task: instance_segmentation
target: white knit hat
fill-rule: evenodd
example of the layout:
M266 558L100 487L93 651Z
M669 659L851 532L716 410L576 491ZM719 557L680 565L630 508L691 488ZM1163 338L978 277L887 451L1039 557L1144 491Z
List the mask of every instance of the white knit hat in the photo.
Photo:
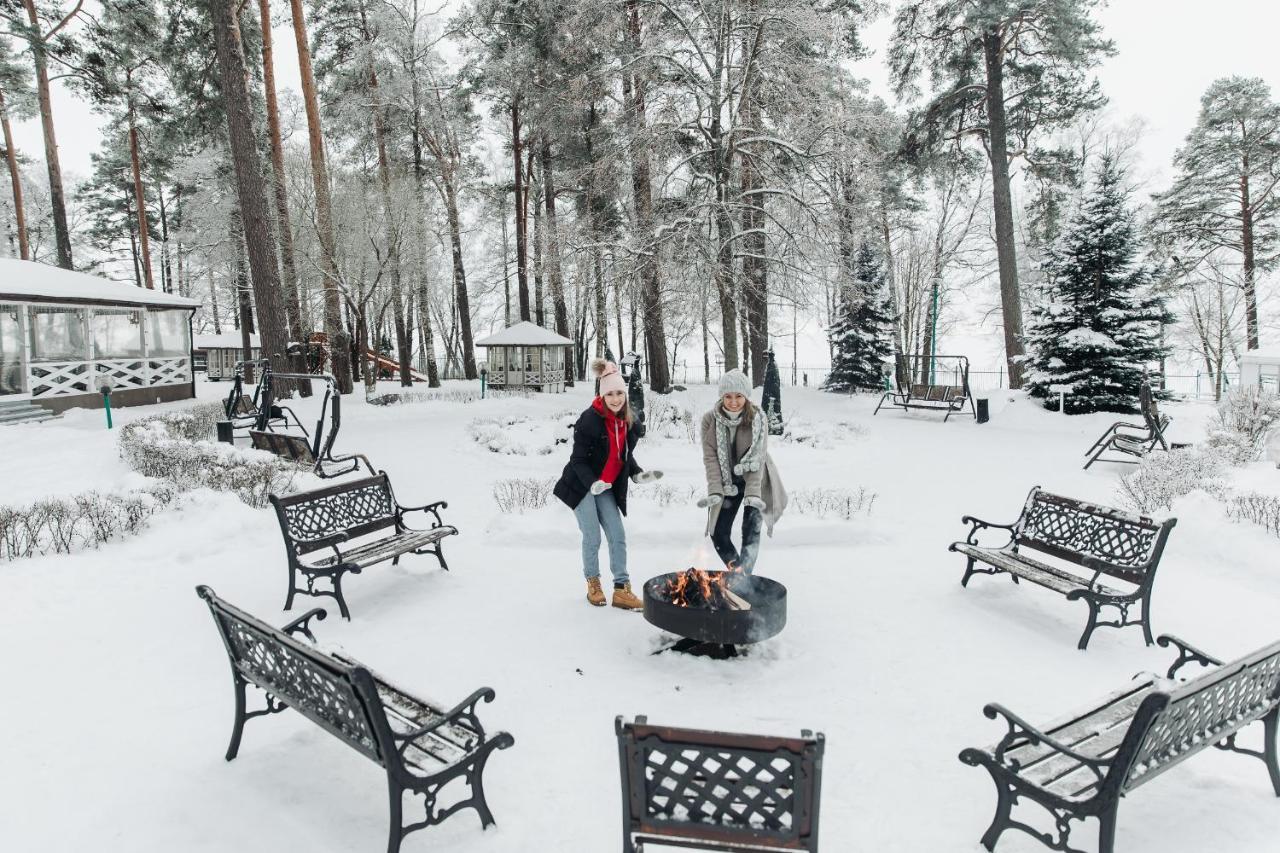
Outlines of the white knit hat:
M750 381L744 372L738 369L733 369L723 374L719 381L718 391L721 397L735 392L749 398L752 390Z
M591 363L592 370L599 379L599 393L601 397L612 391L620 391L625 392L627 388L625 381L622 377L615 363L604 359L596 358Z

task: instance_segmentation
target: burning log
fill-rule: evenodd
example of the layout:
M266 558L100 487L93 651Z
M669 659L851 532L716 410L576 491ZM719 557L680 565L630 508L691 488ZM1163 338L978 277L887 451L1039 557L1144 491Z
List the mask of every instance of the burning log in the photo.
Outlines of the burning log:
M668 601L678 606L705 609L752 610L750 602L729 588L729 581L738 573L726 572L707 572L693 567L677 574L667 584L663 592Z

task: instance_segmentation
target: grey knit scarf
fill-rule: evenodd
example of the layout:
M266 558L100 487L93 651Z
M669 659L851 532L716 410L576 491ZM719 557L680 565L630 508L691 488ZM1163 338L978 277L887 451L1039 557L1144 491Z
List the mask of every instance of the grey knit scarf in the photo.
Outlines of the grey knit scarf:
M752 442L747 451L736 465L732 465L732 450L736 431L742 421L742 411L734 417L725 412L721 403L717 403L712 412L716 422L716 435L717 455L720 466L723 488L725 497L736 495L739 491L733 482L733 475L742 475L760 470L763 461L764 435L764 418L759 412L751 421Z

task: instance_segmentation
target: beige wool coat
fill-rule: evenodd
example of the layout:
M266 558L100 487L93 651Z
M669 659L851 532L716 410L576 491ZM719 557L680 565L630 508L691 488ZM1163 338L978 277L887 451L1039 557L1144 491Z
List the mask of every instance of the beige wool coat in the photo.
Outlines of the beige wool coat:
M785 509L788 499L776 465L768 451L768 432L766 428L761 436L764 443L764 463L759 470L745 473L742 497L758 497L765 503L763 517L767 533L771 536L774 525ZM725 494L716 444L716 425L714 411L709 411L703 415L701 423L701 441L708 494ZM732 459L736 460L745 455L751 446L752 436L751 424L744 418L735 431ZM755 417L764 419L765 415L757 406L755 410Z

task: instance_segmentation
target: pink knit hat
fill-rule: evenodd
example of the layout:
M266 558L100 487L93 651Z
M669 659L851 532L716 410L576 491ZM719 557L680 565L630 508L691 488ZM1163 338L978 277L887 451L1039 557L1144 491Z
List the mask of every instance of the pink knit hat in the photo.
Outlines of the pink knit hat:
M591 363L592 370L599 379L599 395L603 396L612 391L626 391L626 382L622 377L615 363L604 359L596 358Z

